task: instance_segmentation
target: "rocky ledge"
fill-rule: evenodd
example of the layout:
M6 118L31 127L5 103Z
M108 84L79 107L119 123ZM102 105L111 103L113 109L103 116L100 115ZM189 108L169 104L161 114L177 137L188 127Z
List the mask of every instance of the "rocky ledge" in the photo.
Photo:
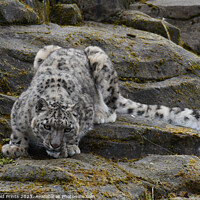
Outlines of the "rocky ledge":
M162 197L171 198L175 197L177 193L182 197L190 196L191 193L198 193L199 191L200 173L200 159L194 156L180 155L175 155L171 156L165 155L151 155L138 161L130 160L119 160L117 161L107 160L101 157L89 154L82 154L73 158L44 160L23 159L17 160L13 163L2 167L0 173L0 181L1 195L5 197L12 195L19 198L23 197L38 198L60 199L64 198L87 199L145 199L154 198L159 199ZM193 195L193 197L198 198L198 196Z

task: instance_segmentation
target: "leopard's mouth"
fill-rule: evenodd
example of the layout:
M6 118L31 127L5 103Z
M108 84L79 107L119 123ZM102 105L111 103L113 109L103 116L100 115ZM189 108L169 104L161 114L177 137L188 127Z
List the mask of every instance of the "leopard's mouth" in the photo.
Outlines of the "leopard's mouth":
M50 150L46 150L47 154L52 157L57 158L60 156L61 152L60 151Z

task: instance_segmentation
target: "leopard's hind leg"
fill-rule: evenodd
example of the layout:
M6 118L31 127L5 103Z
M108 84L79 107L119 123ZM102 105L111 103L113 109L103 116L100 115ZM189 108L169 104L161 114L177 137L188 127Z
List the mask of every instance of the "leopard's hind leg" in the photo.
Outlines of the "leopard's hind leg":
M90 46L85 49L85 51L87 56L89 60L92 73L97 91L97 96L95 100L95 118L94 122L96 123L100 123L115 122L117 117L115 111L118 106L119 93L118 78L117 73L114 68L110 59L106 53L100 48L95 46Z
M34 61L33 65L34 73L36 73L39 67L48 56L55 51L61 48L61 47L54 45L50 45L46 46L39 50L36 55Z

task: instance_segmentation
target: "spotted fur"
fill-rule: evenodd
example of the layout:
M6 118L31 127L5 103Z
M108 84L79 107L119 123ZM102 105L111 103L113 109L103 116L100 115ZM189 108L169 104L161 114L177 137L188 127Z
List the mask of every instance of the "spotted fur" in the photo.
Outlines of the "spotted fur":
M36 72L37 71L39 67L48 56L53 52L61 48L61 47L54 45L48 45L50 46L45 46L45 47L39 50L34 60L33 69L34 67L34 72Z
M26 156L30 143L45 147L48 154L55 158L72 156L81 152L78 146L80 140L92 127L94 123L102 123L115 122L117 116L115 112L130 114L140 117L153 119L155 118L177 125L189 127L200 130L200 112L196 110L176 108L170 108L163 106L140 104L125 98L120 94L117 74L108 56L103 50L98 47L89 46L84 51L76 49L67 49L51 45L45 47L38 52L34 61L34 70L35 74L28 89L22 93L12 108L11 117L12 134L9 144L4 145L2 149L3 155L13 157Z
M186 108L181 108L177 107L171 108L161 105L162 106L156 105L148 105L135 102L125 98L120 95L120 105L118 109L117 108L117 112L124 113L132 114L139 117L151 119L157 119L161 121L166 122L170 124L175 125L192 128L198 130L200 130L200 111L198 110L194 110Z

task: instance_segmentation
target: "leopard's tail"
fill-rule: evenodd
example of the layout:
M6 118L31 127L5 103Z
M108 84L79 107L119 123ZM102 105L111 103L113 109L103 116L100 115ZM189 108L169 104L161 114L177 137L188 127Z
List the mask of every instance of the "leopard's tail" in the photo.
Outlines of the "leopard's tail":
M127 99L120 95L119 100L119 106L116 111L119 113L130 114L131 114L136 117L140 117L150 119L156 119L175 125L177 125L192 128L198 130L200 130L200 111L198 110L191 110L193 109L175 107L171 108L161 105L151 105L143 104Z

